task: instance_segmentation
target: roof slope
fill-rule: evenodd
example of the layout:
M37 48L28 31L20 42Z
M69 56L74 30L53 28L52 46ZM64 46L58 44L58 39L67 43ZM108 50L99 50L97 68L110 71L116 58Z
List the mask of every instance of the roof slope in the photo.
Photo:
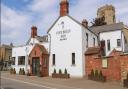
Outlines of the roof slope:
M87 55L98 54L100 51L100 47L89 47L85 53L85 55Z
M95 34L95 33L84 26L81 24L83 23L81 23L69 15L65 15L67 16L75 22L84 28L84 29L88 29L88 31L89 31L97 36L97 34ZM49 33L49 32L56 23L61 17L60 15L56 20L48 30L47 33Z
M35 39L36 39L40 42L48 42L48 35L43 35L45 36L36 36ZM31 42L31 37L30 37L26 44L29 44L30 40Z
M35 49L37 46L39 48L42 54L48 54L48 52L44 46L39 44L35 44L35 45L31 51L29 55L30 57L31 54Z
M106 32L111 31L120 30L124 28L124 26L122 22L118 23L117 23L109 25L98 26L90 27L89 29L98 35L98 34L102 32Z

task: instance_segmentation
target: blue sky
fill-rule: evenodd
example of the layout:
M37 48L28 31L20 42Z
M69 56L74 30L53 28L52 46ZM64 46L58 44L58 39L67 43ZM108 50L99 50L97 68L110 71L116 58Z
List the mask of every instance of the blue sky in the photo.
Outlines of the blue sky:
M2 39L2 43L9 44L12 42L14 45L18 45L25 44L25 42L29 39L31 31L30 27L34 25L38 27L38 35L42 35L46 34L47 31L50 26L52 25L59 15L59 4L60 0L2 0L1 7L1 25L2 33L1 35ZM119 22L119 21L124 22L124 24L128 25L128 0L69 0L70 4L70 16L81 22L83 18L84 19L87 19L89 23L90 22L96 17L96 13L98 8L106 4L111 4L115 6L116 10L116 21Z

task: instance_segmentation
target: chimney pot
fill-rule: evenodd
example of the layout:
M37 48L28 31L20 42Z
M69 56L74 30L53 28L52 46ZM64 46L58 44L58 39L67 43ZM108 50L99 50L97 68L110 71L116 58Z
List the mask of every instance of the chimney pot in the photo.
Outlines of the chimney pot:
M69 11L69 4L68 0L61 0L60 5L60 16L64 16L68 15Z
M84 27L88 28L88 21L85 19L83 19L82 24Z
M32 26L31 29L31 38L35 38L37 35L37 27L36 26Z

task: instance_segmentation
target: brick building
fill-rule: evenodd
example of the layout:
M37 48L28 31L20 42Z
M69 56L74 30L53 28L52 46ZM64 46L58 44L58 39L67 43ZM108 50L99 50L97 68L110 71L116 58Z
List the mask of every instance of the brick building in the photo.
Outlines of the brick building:
M4 44L0 46L0 62L4 61L3 62L3 69L5 70L9 67L10 63L10 60L12 56L12 49L13 45L12 44L8 45Z
M103 57L101 56L100 51L101 53L100 48L89 48L86 52L85 54L86 58L85 62L86 64L85 68L87 76L89 74L90 74L92 69L95 70L102 71L103 75L106 76L107 80L120 80L125 79L128 72L128 54L123 53L120 51L118 51L114 49L109 56Z

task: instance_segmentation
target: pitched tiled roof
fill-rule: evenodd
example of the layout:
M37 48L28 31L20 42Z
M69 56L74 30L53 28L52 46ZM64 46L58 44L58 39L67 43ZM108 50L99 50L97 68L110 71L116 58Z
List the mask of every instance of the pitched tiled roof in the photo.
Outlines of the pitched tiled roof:
M29 55L30 56L33 50L35 50L36 47L39 47L42 54L48 54L48 52L44 46L39 44L35 44L35 45L31 51Z
M98 54L100 51L100 47L89 47L85 53L85 55L96 54Z
M69 15L65 15L67 16L75 22L81 26L85 29L85 28L89 31L97 36L95 33L84 26L81 24L83 23L81 23ZM61 17L59 16L57 19L48 30L47 33L49 33L49 32L56 23Z
M41 49L39 50L44 54L48 54L48 52L44 46L39 44L34 45L37 46Z
M35 39L36 39L40 42L48 42L48 35L43 35L45 36L36 36ZM26 44L28 44L31 40L31 39L30 37Z
M44 35L46 36L40 36L34 37L40 42L48 42L48 35Z
M121 21L120 23L116 23L108 25L98 26L94 26L89 28L89 29L98 35L98 33L105 32L118 30L122 30L124 27L123 23Z

